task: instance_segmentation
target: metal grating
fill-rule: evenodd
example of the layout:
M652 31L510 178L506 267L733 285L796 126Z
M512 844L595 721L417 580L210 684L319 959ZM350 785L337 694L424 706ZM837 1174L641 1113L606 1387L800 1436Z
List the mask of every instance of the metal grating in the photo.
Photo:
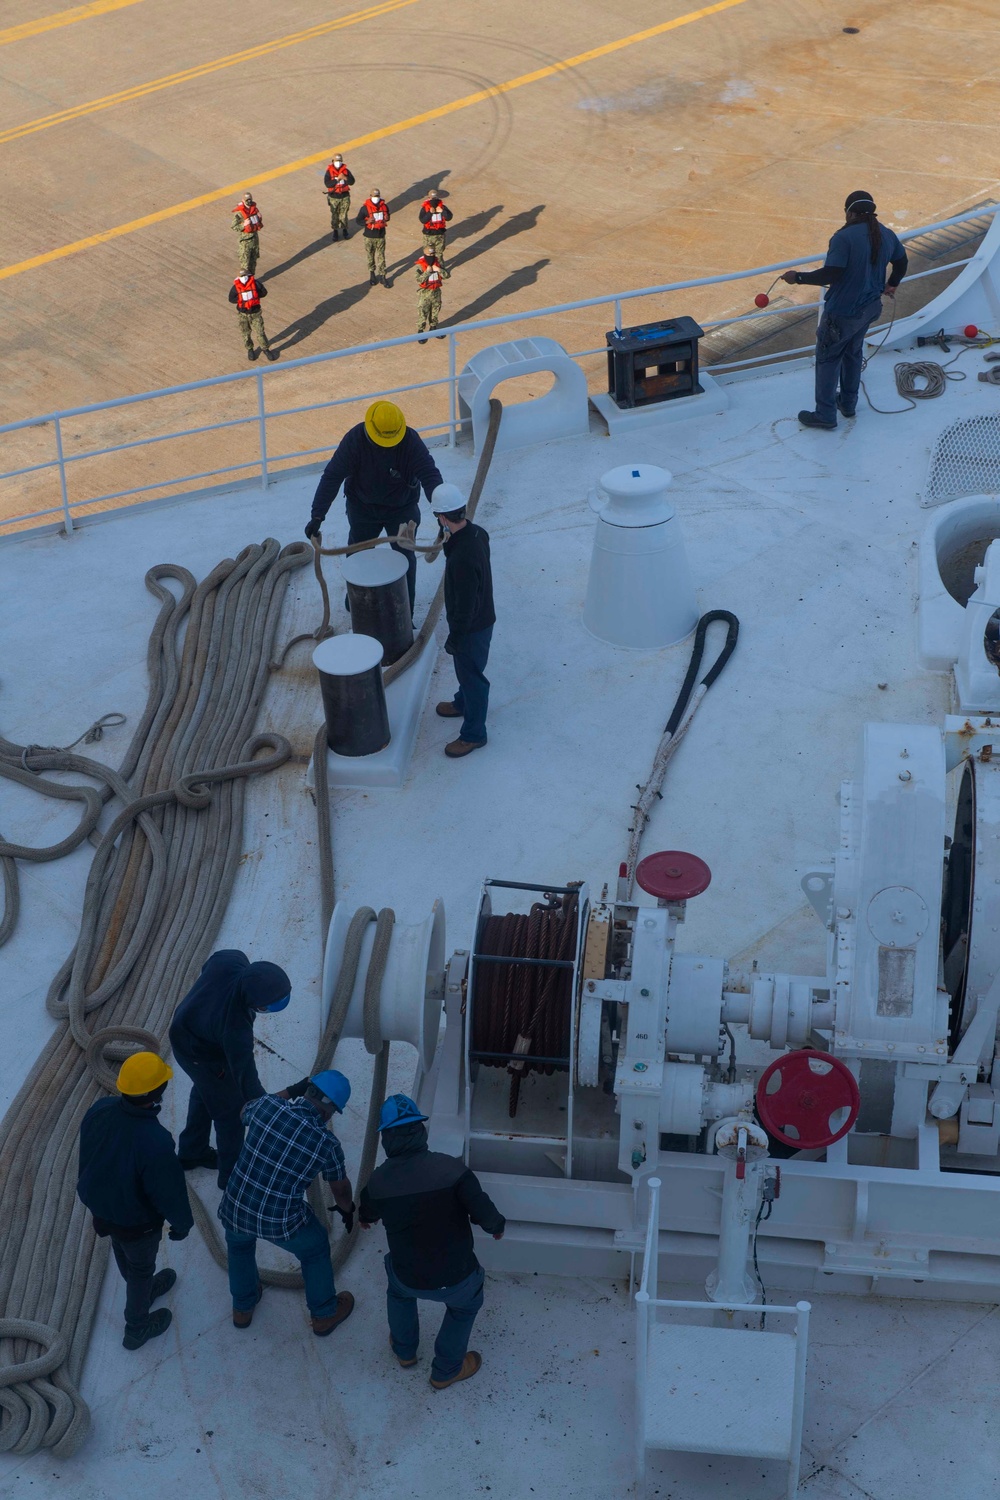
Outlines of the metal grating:
M966 496L980 494L1000 494L1000 415L987 414L954 422L942 431L932 454L923 505L933 506Z

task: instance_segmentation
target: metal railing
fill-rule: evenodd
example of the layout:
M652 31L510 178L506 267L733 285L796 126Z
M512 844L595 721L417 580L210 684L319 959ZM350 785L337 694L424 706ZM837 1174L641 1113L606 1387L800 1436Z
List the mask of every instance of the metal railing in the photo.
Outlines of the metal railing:
M414 344L427 336L412 334L297 359L266 371L243 371L102 402L72 407L0 426L0 437L52 426L55 452L52 458L0 472L0 483L56 469L58 477L60 504L11 516L0 513L0 529L61 515L66 532L74 530L74 513L117 501L249 471L259 473L261 487L266 490L278 465L295 463L330 452L330 445L274 454L269 450L268 424L277 420L422 390L439 389L446 395L447 414L441 421L420 424L427 435L446 434L448 445L455 446L461 427L457 349L460 338L594 308L613 307L614 328L622 327L622 306L633 301L770 276L823 258L815 254L749 269L667 283L478 320L443 328L430 336L448 340L448 375L296 406L268 408L265 393L293 372ZM72 465L173 441L242 427L256 427L258 453L250 459L71 501L68 477ZM65 452L64 429L65 421L229 386L241 386L252 380L256 387L256 410L252 415L211 422L72 453ZM703 323L706 330L812 311L800 303ZM904 241L975 219L991 218L996 209L981 206L899 235ZM714 370L733 370L771 359L797 357L812 351L812 345L713 365ZM969 263L970 257L914 274L908 281L956 270ZM603 346L574 352L571 357L579 359L605 353Z

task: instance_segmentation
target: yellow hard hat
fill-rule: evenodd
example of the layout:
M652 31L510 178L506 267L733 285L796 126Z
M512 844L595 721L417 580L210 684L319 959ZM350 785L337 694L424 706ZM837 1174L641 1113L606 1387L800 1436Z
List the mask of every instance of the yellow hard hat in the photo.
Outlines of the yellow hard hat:
M381 400L373 403L366 412L364 422L366 433L373 442L383 447L393 447L401 442L406 432L406 421L401 409L392 402Z
M127 1096L141 1096L152 1092L172 1078L173 1074L172 1068L154 1052L142 1051L132 1055L123 1062L117 1077L117 1087L120 1093Z

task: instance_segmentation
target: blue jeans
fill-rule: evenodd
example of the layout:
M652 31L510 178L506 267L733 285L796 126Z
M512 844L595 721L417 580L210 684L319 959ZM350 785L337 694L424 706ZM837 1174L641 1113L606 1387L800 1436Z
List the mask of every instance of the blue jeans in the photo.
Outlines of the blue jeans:
M394 1353L406 1361L416 1357L419 1339L418 1299L444 1303L446 1309L435 1343L432 1378L445 1381L458 1373L465 1356L475 1319L483 1304L484 1270L480 1267L459 1284L438 1290L410 1289L395 1276L390 1257L388 1253L384 1258L387 1276L387 1309L391 1343Z
M485 674L494 626L453 638L453 663L459 686L453 700L454 705L464 716L459 738L466 742L481 743L487 740L486 723L490 684Z
M835 424L837 419L836 399L839 385L840 398L844 407L852 414L857 404L862 371L864 336L881 309L881 299L876 299L851 318L824 314L818 327L815 360L816 413L825 422Z
M314 1318L329 1317L336 1311L336 1294L328 1236L310 1209L307 1221L287 1239L271 1241L295 1255L300 1263L305 1286L305 1296L310 1315ZM258 1297L259 1274L255 1257L256 1236L227 1228L225 1234L228 1252L229 1281L234 1311L248 1311L255 1307Z

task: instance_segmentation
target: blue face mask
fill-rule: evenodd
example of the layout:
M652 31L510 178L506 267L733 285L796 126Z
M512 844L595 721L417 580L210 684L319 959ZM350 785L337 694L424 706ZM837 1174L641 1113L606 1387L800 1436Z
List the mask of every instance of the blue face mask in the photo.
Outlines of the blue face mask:
M262 1008L262 1013L277 1013L283 1011L288 1005L290 1001L290 994L269 1005Z

